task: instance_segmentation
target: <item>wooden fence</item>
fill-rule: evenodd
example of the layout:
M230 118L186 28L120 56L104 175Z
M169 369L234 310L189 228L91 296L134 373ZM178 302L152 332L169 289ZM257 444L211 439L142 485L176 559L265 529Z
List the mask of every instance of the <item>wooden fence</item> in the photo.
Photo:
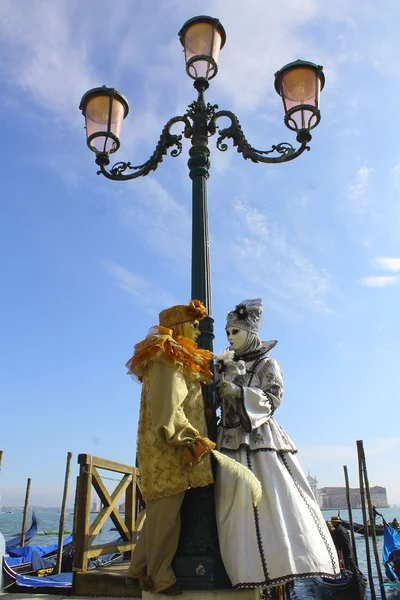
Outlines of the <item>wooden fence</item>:
M86 454L79 454L78 461L80 468L76 493L74 527L74 560L73 571L83 573L88 570L88 560L108 553L130 553L136 544L136 535L142 524L142 518L137 520L141 498L140 493L137 489L137 477L138 471L134 466L129 466ZM116 538L122 537L122 541L94 544L97 536L109 517L116 528ZM90 521L92 486L99 497L102 507L91 524ZM110 495L102 479L111 479L118 482L114 490ZM104 474L100 474L99 469L118 474L120 478L108 477ZM117 507L124 501L125 505L124 519Z

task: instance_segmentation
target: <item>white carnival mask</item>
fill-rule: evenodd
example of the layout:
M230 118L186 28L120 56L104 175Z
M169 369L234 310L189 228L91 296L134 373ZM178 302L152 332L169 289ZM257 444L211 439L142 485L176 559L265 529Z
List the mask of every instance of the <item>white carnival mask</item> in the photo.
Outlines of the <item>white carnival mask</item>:
M249 332L247 330L241 329L237 327L227 327L226 330L227 337L230 345L230 348L236 352L241 349L247 340Z

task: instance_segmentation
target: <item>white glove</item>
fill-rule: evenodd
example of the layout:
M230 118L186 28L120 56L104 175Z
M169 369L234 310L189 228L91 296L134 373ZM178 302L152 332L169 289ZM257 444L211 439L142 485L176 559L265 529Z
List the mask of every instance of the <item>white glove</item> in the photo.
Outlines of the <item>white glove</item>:
M229 396L239 398L241 394L241 388L238 386L230 382L225 380L221 380L217 385L220 397L224 397Z

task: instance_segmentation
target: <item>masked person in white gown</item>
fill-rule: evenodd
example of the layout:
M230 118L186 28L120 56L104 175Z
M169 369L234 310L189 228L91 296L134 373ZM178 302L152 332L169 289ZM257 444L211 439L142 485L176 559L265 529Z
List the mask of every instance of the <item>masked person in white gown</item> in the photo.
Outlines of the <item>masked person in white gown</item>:
M260 342L258 332L262 311L262 299L244 301L227 315L226 331L231 351L224 351L217 361L217 386L221 404L221 419L218 431L217 447L223 453L248 467L261 482L263 495L257 507L252 505L248 487L221 469L217 470L216 493L217 523L222 559L233 586L237 589L273 587L294 579L318 576L337 577L340 572L336 551L324 519L301 467L296 457L297 447L273 417L282 400L283 380L279 363L268 355L277 341Z

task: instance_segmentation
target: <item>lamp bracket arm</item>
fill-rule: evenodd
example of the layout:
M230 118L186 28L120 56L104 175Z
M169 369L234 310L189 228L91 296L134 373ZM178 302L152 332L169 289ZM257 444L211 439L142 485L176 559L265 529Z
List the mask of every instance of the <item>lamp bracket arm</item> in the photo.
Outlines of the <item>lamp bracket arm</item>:
M108 155L97 154L96 163L101 167L97 174L102 174L109 179L121 181L129 180L148 175L152 171L156 170L159 165L170 148L175 147L170 153L171 157L176 157L180 155L182 151L182 134L172 134L171 131L172 126L179 122L183 122L185 127L183 133L186 137L190 137L191 125L187 115L173 117L167 122L162 131L160 138L152 155L146 162L140 165L134 166L129 162L118 162L109 170L105 169L109 162ZM135 171L130 174L129 171Z
M301 145L297 149L287 142L282 142L273 146L268 150L258 150L252 147L247 140L243 132L239 121L235 114L230 111L222 110L215 113L211 119L208 128L210 135L214 135L217 131L216 121L221 117L227 117L232 122L229 127L222 129L218 128L219 136L216 143L218 149L224 152L228 149L228 145L223 141L230 138L234 147L237 147L237 151L242 154L244 159L249 159L253 162L257 163L261 162L266 163L280 163L295 159L306 150L311 150L307 143L311 140L311 136L308 131L298 131L297 140ZM267 155L275 153L275 156L267 156Z

